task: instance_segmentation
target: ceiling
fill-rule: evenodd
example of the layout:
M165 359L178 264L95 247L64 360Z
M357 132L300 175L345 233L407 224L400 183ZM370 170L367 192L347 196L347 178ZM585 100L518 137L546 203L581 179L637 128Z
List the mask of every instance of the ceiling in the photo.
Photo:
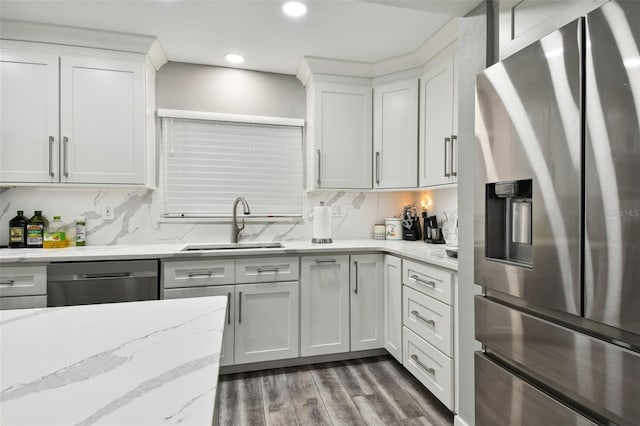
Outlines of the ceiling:
M232 66L223 59L226 53L232 52L244 55L247 61L234 67L295 75L303 57L307 56L373 63L414 52L453 16L463 16L482 1L476 0L386 0L305 0L309 11L304 17L296 19L285 17L281 11L282 0L72 0L0 0L0 17L4 19L70 26L152 36L157 37L169 61L194 63L222 66Z

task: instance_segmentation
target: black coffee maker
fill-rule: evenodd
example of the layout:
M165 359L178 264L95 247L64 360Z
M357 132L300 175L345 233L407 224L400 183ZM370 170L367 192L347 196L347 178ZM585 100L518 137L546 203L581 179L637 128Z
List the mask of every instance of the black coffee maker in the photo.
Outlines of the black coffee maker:
M424 240L426 243L437 244L446 244L442 234L442 230L439 226L437 220L437 216L430 216L429 217L427 213L423 213L424 217Z

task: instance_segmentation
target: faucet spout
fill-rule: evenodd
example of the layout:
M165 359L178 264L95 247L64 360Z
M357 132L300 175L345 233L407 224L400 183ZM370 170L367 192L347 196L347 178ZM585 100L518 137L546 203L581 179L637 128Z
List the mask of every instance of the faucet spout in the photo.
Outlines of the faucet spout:
M245 225L244 223L244 219L241 219L241 226L238 226L237 213L237 207L239 203L242 203L243 209L243 215L250 215L250 209L247 200L243 197L239 197L235 199L233 204L232 215L232 243L238 243L239 236L240 232L244 229Z

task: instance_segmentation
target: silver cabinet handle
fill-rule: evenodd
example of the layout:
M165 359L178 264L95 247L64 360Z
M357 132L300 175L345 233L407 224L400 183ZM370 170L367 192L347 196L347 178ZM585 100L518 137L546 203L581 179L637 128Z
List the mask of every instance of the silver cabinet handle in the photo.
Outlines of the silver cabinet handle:
M421 315L418 311L414 310L412 310L411 313L413 315L419 319L430 325L435 325L435 321L431 319L425 317Z
M3 281L0 281L0 285L13 285L15 282L15 280L7 280Z
M241 323L242 311L242 293L240 290L239 295L239 301L238 299L239 305L239 318L238 322L239 324Z
M317 179L316 181L318 186L320 186L321 182L321 151L319 148L317 151L317 169L316 173Z
M204 276L205 277L209 277L213 275L213 271L208 271L204 272L188 272L187 275L189 277L200 277Z
M227 311L227 323L230 324L231 324L231 309L230 311L231 305L231 292L228 292Z
M411 355L411 359L428 373L433 375L434 373L435 375L435 369L429 367L419 360L419 358L416 354L412 354L414 355Z
M457 166L454 162L454 152L455 148L454 147L457 143L457 136L452 134L451 139L451 153L450 155L451 165L450 169L452 178L457 176ZM455 170L454 168L455 165Z
M49 136L49 176L53 178L55 174L53 170L53 148L55 141L55 140L54 136Z
M416 281L431 287L434 288L435 288L436 283L433 281L428 281L424 280L417 275L414 274L409 276Z
M447 137L445 138L444 139L444 176L446 177L450 177L451 175L447 170L447 144L451 142L451 138Z
M68 169L68 148L69 140L67 136L63 136L63 173L64 177L68 177L69 176Z
M334 263L336 263L336 259L331 259L323 260L317 259L315 260L317 264Z
M279 272L279 268L278 267L270 268L264 268L258 267L257 269L257 273L268 272L275 272L275 273Z
M380 184L380 152L376 152L376 184Z
M358 269L359 269L357 261L354 261L355 271L355 284L354 293L357 294L358 292Z

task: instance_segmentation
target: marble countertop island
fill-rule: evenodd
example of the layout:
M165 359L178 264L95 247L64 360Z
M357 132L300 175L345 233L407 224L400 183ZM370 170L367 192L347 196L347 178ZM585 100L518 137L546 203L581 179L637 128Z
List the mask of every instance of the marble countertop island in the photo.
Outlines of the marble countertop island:
M226 296L198 298L0 311L0 422L3 426L26 425L32 426L79 425L159 425L164 424L211 425L213 420L220 355L226 308Z

